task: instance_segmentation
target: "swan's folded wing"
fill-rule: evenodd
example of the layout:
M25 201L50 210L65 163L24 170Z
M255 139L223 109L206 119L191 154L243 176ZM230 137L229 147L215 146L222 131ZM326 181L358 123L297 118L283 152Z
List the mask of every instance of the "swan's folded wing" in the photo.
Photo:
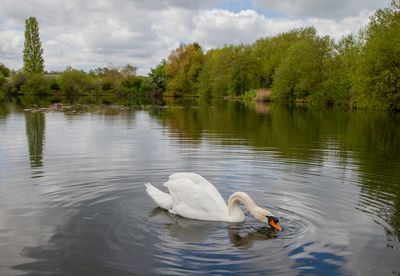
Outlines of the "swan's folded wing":
M173 201L173 206L171 212L191 219L210 220L227 220L226 216L228 213L226 204L217 200L205 189L202 186L195 183L190 179L186 178L178 178L167 182L164 184L168 189Z
M207 180L198 174L189 172L178 172L180 173L175 173L169 176L169 180L173 180L182 178L186 178L191 180L192 181L196 184L201 184L206 182L210 183Z
M185 172L181 172L179 173L175 173L169 176L169 180L189 179L190 180L195 184L200 186L208 192L211 197L220 204L224 203L226 205L225 201L224 200L219 192L214 185L207 180L203 177L195 173Z
M161 208L168 210L172 208L173 201L172 200L171 196L168 194L163 192L155 187L149 183L145 183L146 189L147 194L151 197L154 202Z

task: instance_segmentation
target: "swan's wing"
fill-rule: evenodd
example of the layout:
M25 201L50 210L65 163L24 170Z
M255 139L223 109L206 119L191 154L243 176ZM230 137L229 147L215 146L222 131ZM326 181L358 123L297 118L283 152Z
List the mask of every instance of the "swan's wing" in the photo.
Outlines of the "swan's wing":
M219 202L219 204L222 204L222 201L226 206L226 204L220 193L213 184L201 176L195 173L182 172L180 173L175 173L169 176L169 180L176 180L184 178L187 179L191 180L196 185L200 186L208 192L209 196L214 198L215 201Z
M172 208L173 202L171 196L168 194L163 192L155 187L149 183L145 183L146 189L147 194L151 197L154 202L161 208L168 210L171 208Z
M185 178L189 179L195 183L197 184L201 184L208 183L212 185L210 182L209 182L204 178L198 174L194 173L186 172L178 172L180 173L175 173L169 176L169 180L172 180L181 178Z
M222 204L211 195L208 190L203 188L204 187L195 183L190 179L186 178L179 178L168 181L164 184L168 189L173 201L173 205L170 212L192 219L209 220L216 220L220 221L228 220L228 210L226 204L222 200Z

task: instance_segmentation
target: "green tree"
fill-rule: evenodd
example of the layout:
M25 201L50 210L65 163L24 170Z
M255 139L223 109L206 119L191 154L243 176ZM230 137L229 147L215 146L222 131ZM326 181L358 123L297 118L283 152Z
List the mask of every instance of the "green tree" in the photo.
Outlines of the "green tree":
M240 45L234 48L234 55L229 65L228 71L230 76L229 83L229 94L236 96L242 96L248 90L260 87L258 80L258 65L252 54L251 56L251 46Z
M153 67L148 75L152 85L153 93L156 95L162 95L166 88L167 77L166 74L166 61L167 60L163 59L160 64L158 64L154 69Z
M204 64L199 77L199 82L198 86L199 90L199 94L205 97L220 97L229 95L232 96L237 96L242 95L247 91L253 88L257 88L260 86L258 73L259 73L257 60L254 55L251 55L252 47L247 45L240 45L236 46L230 45L208 51L204 58Z
M313 28L301 28L299 29L295 29L288 32L276 35L272 37L262 38L258 40L253 44L252 48L252 54L257 60L259 64L258 67L259 72L258 73L260 80L261 87L271 88L273 82L273 78L276 70L283 60L287 54L288 49L295 43L301 39L309 33L313 31Z
M357 104L362 107L370 107L382 109L400 109L400 0L393 0L390 8L377 10L372 16L368 27L365 32L365 46L363 50L358 68L358 77L355 82L357 89L358 100Z
M0 95L4 95L6 89L5 88L7 81L6 82L6 77L9 77L10 73L9 67L8 69L4 64L0 63Z
M165 95L170 96L176 96L193 95L197 94L198 86L198 78L202 67L203 59L203 53L199 43L193 43L188 45L182 45L171 53L166 64L166 73L168 80Z
M11 76L10 75L10 69L4 65L5 64L0 63L0 76L7 77Z
M126 65L119 67L119 71L123 76L124 77L135 77L137 72L137 67L131 64L126 64Z
M24 71L32 73L43 73L44 69L44 61L42 56L43 52L39 35L39 27L37 21L35 17L29 17L25 22L25 41L23 53L23 64Z
M324 81L323 86L319 94L323 94L324 95L321 100L327 103L342 105L354 106L356 99L353 82L354 76L357 69L359 59L362 46L358 38L352 34L344 37L337 43L335 43L332 57L327 59L324 70Z
M310 28L304 37L289 48L287 55L277 69L274 78L274 82L272 88L272 95L274 99L293 101L307 101L321 90L322 86L324 65L329 55L331 44L331 40L327 37L321 38L317 36L314 28Z
M203 67L199 76L199 94L204 97L220 97L228 95L229 83L230 78L229 68L234 56L234 51L233 46L227 46L222 48L213 49L207 52L204 58L204 62Z

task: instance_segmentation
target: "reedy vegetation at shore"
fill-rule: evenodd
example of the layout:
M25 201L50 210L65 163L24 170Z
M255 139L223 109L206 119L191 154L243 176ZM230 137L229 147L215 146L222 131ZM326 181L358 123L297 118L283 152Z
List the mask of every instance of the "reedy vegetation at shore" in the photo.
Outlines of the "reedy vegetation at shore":
M1 89L9 94L18 93L53 93L59 91L64 94L75 94L79 95L113 93L125 96L151 96L155 97L168 96L195 96L220 98L224 96L248 98L258 89L271 89L272 101L303 102L314 104L332 104L363 108L400 110L400 0L393 0L389 8L377 10L371 17L369 24L357 34L348 35L335 42L330 36L320 36L313 27L295 29L272 37L262 38L250 45L229 45L204 52L198 43L182 45L172 52L168 58L152 69L147 77L136 76L136 70L131 70L131 74L124 74L124 68L107 67L97 69L88 73L72 69L61 72L58 77L52 78L27 73L22 71L14 74L8 82L0 81ZM125 67L135 69L130 64Z

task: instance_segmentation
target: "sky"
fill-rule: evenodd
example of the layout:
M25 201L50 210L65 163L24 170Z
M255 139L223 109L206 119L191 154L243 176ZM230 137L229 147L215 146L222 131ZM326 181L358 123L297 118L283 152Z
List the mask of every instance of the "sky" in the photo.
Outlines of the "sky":
M198 42L206 50L228 44L251 43L259 38L271 36L296 28L314 26L320 35L328 35L337 39L349 33L356 33L369 22L369 17L375 10L389 6L390 0L224 0L92 0L88 1L78 0L0 0L0 62L13 69L22 68L22 55L24 40L25 19L33 15L38 20L46 71L63 70L68 66L79 69L88 70L99 67L124 65L128 63L137 66L139 74L146 74L182 43Z

